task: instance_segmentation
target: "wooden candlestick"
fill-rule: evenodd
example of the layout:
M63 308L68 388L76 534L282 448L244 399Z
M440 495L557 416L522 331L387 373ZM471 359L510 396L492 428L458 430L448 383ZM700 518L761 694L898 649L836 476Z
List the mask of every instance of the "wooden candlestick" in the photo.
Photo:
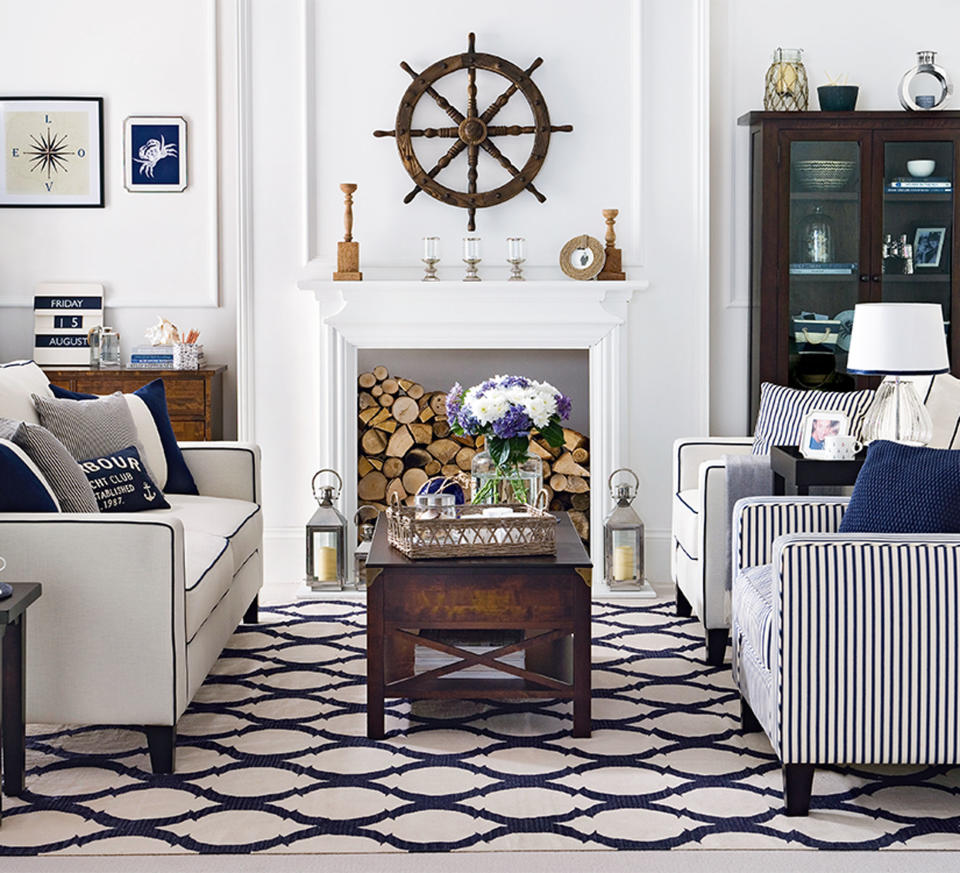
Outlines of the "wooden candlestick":
M610 280L623 281L626 277L622 269L622 253L620 249L615 247L616 235L614 226L619 210L615 209L603 209L602 213L607 225L605 240L605 254L604 269L597 275L597 280Z
M333 275L334 281L357 281L362 280L362 274L359 270L359 243L353 241L352 231L353 223L353 201L352 196L358 187L355 183L341 183L339 187L345 196L344 201L345 208L344 219L345 236L343 242L338 242L337 251L337 270Z

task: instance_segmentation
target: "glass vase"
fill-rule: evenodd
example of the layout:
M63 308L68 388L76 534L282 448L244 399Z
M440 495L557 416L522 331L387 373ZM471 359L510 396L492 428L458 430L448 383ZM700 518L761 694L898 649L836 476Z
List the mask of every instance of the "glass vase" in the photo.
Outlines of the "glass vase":
M765 76L764 109L768 111L806 111L808 107L809 93L807 75L802 60L802 50L778 48L774 54L773 61Z
M834 227L832 218L824 212L822 207L816 206L805 218L801 228L802 250L802 261L808 263L831 263L835 260L834 233Z
M543 470L541 458L528 451L525 459L518 462L510 462L498 467L489 453L485 449L475 455L471 463L472 488L473 494L472 503L479 504L522 503L534 504L543 486Z

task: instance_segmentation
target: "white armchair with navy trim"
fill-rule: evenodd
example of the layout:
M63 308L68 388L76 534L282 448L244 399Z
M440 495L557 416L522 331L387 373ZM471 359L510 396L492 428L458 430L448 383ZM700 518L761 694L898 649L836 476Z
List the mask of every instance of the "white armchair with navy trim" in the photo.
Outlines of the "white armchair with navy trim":
M960 760L960 722L954 702L960 671L960 535L838 534L848 498L769 497L740 500L734 510L733 541L735 572L732 607L733 675L740 692L743 730L764 730L783 766L786 814L808 814L816 765L957 764Z
M677 614L683 616L695 615L704 626L706 661L713 665L723 664L729 633L729 596L727 551L729 539L728 499L724 455L751 454L753 437L700 437L675 440L673 455L673 476L674 490L672 518L671 571L676 592Z

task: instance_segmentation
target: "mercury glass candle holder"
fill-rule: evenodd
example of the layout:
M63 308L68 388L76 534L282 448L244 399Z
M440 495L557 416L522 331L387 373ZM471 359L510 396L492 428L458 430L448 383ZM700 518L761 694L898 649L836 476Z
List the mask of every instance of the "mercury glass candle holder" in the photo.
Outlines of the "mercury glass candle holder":
M439 237L432 236L423 238L424 247L423 260L426 266L425 274L422 281L434 281L438 280L436 265L440 259L440 241Z
M524 281L521 265L525 262L525 242L524 238L516 237L507 238L507 260L511 265L511 270L510 281Z
M465 237L463 240L463 259L467 266L466 274L463 281L482 281L477 270L477 264L481 261L480 254L480 237Z

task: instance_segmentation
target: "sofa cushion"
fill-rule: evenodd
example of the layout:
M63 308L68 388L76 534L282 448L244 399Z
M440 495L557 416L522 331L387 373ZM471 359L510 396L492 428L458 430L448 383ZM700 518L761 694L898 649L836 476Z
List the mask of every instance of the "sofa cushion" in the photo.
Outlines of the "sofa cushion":
M27 455L14 443L0 438L0 512L58 512L60 507L41 473Z
M34 361L16 361L0 366L0 417L35 424L40 424L38 413L31 398L32 394L48 399L53 397L47 377Z
M162 492L149 475L136 446L129 447L103 456L83 460L80 464L93 489L101 512L138 512L157 509L168 509L169 505L164 498Z
M773 583L775 579L771 563L759 566L748 568L741 571L734 585L733 608L737 626L752 648L759 655L765 669L772 669L775 642L773 633L774 617L773 603L774 599Z
M64 512L98 512L99 508L91 486L80 466L63 445L52 433L42 426L0 418L0 436L14 443L28 455L56 496L60 510Z
M175 515L183 522L185 530L201 532L225 538L230 541L236 570L262 543L262 517L259 505L236 499L174 494L168 494L167 498Z
M186 569L185 586L186 640L190 641L220 600L229 589L235 572L232 550L226 538L194 530L186 530L184 538L185 565Z
M690 558L695 559L699 558L699 516L697 510L700 500L700 494L699 489L689 489L678 492L674 495L673 519L674 535L677 541Z

